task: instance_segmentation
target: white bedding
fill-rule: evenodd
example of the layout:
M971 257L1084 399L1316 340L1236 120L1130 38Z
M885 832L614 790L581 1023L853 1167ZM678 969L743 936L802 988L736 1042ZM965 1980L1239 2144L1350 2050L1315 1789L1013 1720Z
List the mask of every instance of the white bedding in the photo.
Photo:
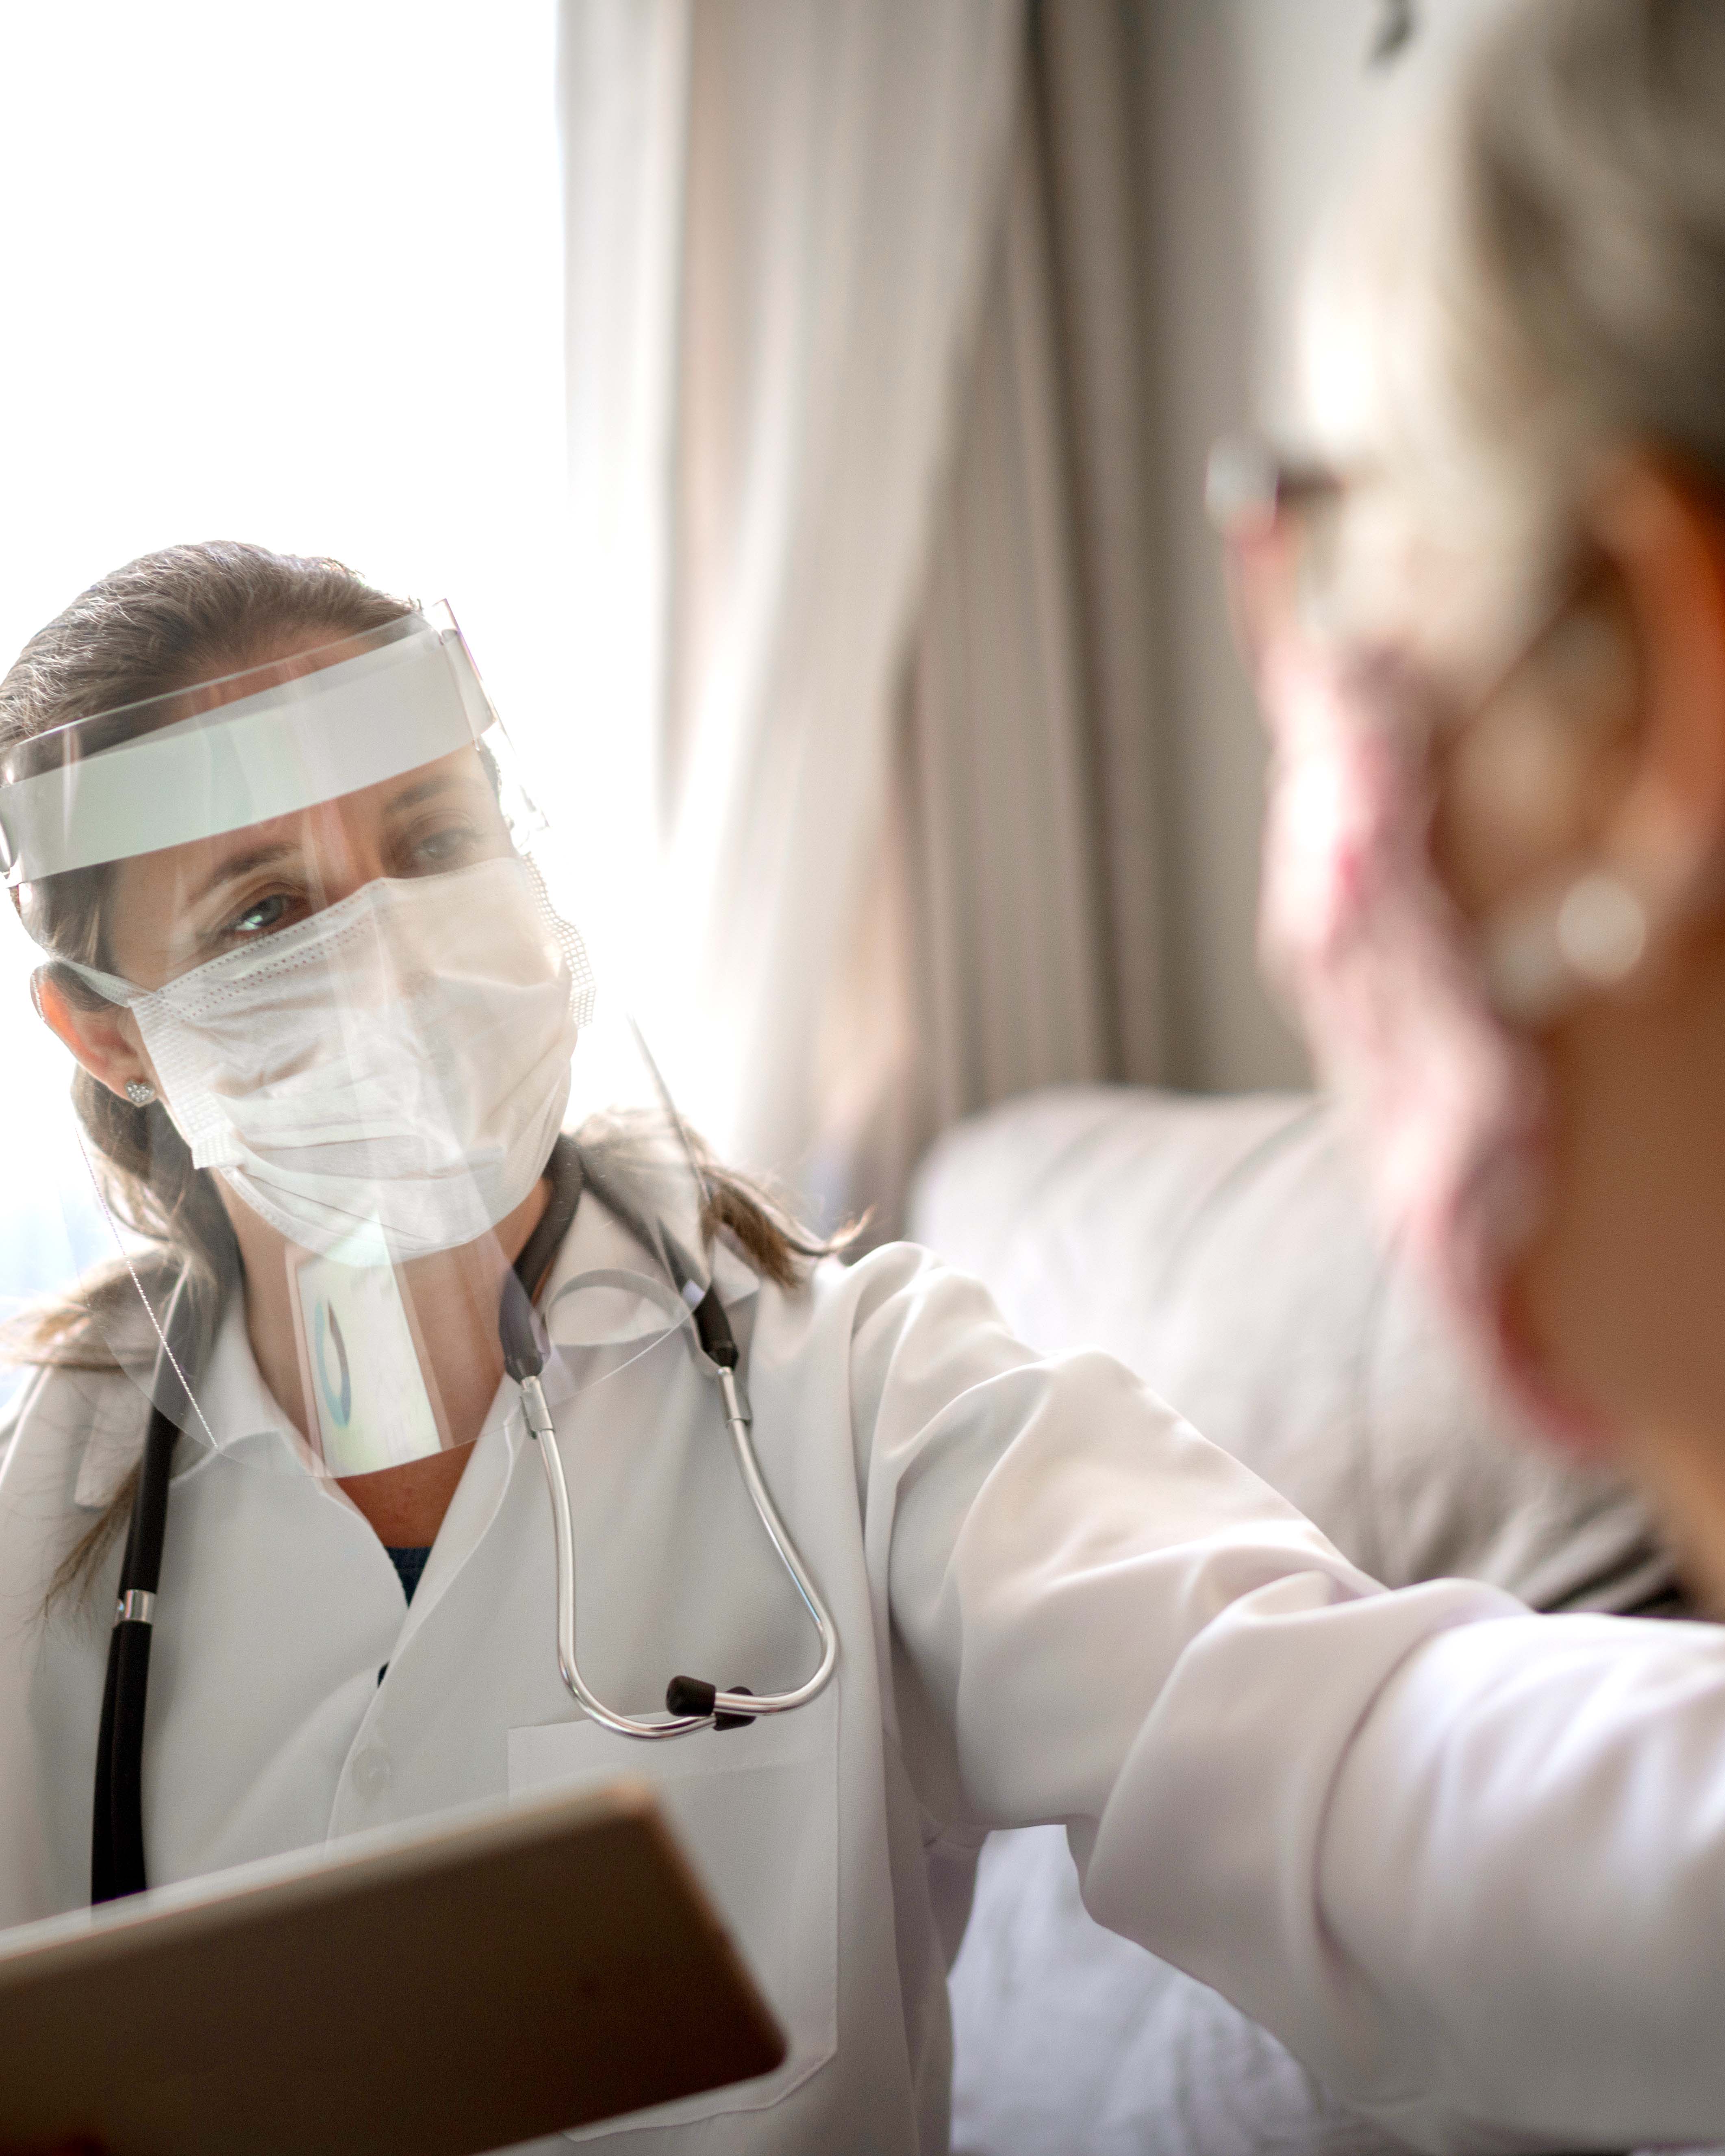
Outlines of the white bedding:
M956 2066L952 2148L957 2156L1395 2156L1404 2145L1342 2107L1267 2033L1210 1989L1087 1918L1062 1829L1038 1828L993 1835L983 1851L971 1922L951 1976Z

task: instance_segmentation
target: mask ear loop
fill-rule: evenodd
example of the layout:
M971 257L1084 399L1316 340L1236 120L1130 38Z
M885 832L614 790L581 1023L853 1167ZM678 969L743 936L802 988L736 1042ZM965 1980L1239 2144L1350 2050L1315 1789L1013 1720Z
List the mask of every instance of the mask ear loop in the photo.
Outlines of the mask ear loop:
M157 1339L161 1355L171 1369L185 1401L195 1414L213 1451L216 1446L216 1439L195 1397L195 1394L168 1335L157 1316L124 1242L80 1131L77 1135L77 1142L99 1204L116 1248Z
M80 1126L74 1117L74 1135L92 1188L116 1250L157 1339L161 1360L167 1361L184 1398L191 1406L213 1450L215 1440L179 1359L144 1289L110 1207ZM28 988L38 1018L47 1023L40 999L40 985L46 967L39 967L32 972ZM141 1109L157 1099L154 1088L147 1088L148 1103L133 1097L130 1084L126 1090L132 1106ZM82 978L92 970L72 966L72 962L61 960ZM113 986L129 990L131 984L114 980ZM108 983L113 978L98 973L95 979Z

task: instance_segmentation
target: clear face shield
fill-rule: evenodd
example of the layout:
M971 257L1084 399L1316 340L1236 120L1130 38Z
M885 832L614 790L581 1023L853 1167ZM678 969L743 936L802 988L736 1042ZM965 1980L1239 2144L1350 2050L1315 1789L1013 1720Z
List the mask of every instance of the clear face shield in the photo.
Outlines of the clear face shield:
M252 1462L346 1481L419 1460L478 1435L428 1343L454 1331L485 1342L494 1357L513 1265L545 1218L587 1193L612 1215L617 1262L553 1280L550 1251L522 1318L569 1389L593 1383L677 1336L698 1347L691 1315L710 1285L701 1170L621 999L598 980L559 889L547 833L451 615L440 607L174 694L91 716L13 747L0 765L0 835L20 918L48 961L36 976L39 1002L87 1067L81 1141L119 1248L80 1289L89 1327L191 1446L225 1452L237 1443L201 1398L215 1338L240 1294L276 1348L259 1360L292 1426L289 1443L241 1447Z
M439 607L157 698L80 718L0 756L0 850L21 921L44 956L33 982L40 1011L77 1056L79 1140L116 1244L112 1259L77 1279L65 1360L120 1371L138 1389L142 1442L117 1583L93 1799L92 1899L141 1889L144 1707L171 1490L189 1473L239 1474L246 1496L309 1477L367 1513L364 1487L484 1441L532 1444L552 1501L557 1666L570 1695L593 1720L633 1738L675 1738L788 1711L819 1693L834 1671L837 1635L759 1472L736 1342L713 1279L708 1179L622 999L598 978L561 886L556 854L452 617ZM557 1418L562 1405L653 1358L692 1360L726 1425L747 1496L817 1635L812 1676L773 1694L666 1672L664 1710L618 1712L589 1688L577 1661L575 1537ZM86 1209L68 1204L69 1260Z

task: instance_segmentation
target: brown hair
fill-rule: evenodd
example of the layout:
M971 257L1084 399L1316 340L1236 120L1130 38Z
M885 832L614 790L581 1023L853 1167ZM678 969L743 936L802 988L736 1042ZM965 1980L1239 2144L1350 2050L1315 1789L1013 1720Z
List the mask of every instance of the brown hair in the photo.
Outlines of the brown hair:
M379 592L338 561L283 555L239 542L214 542L167 547L127 564L90 587L30 640L0 684L0 753L52 728L244 670L290 634L326 633L330 640L377 629L414 611L414 603ZM237 1244L208 1172L198 1169L160 1103L134 1106L79 1068L72 1079L72 1100L108 1209L146 1244L134 1278L123 1262L100 1269L80 1284L77 1296L37 1308L11 1336L17 1360L99 1372L119 1368L107 1322L135 1310L138 1284L155 1298L179 1282L190 1361L202 1364L241 1270ZM834 1246L809 1239L764 1191L703 1158L707 1232L724 1227L765 1276L788 1287L802 1263ZM13 900L36 940L94 965L104 966L105 870L95 867L19 887ZM137 1474L135 1470L59 1568L49 1598L88 1584L131 1512ZM51 960L44 969L67 999L89 1009L102 1000L70 968Z

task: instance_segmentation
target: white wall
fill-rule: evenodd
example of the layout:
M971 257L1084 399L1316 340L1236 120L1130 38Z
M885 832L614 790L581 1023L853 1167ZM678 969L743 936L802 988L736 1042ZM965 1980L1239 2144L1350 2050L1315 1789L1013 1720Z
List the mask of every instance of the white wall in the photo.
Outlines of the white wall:
M1393 65L1369 68L1366 59L1386 9L1382 0L1144 0L1144 205L1154 372L1146 392L1158 424L1158 599L1167 724L1173 1021L1179 1083L1220 1091L1301 1082L1306 1070L1300 1047L1258 983L1254 957L1257 841L1263 759L1260 731L1230 638L1216 545L1203 516L1203 475L1209 443L1247 422L1286 431L1296 417L1292 364L1294 302L1301 263L1328 206L1425 98L1474 30L1503 0L1415 0L1415 37Z

